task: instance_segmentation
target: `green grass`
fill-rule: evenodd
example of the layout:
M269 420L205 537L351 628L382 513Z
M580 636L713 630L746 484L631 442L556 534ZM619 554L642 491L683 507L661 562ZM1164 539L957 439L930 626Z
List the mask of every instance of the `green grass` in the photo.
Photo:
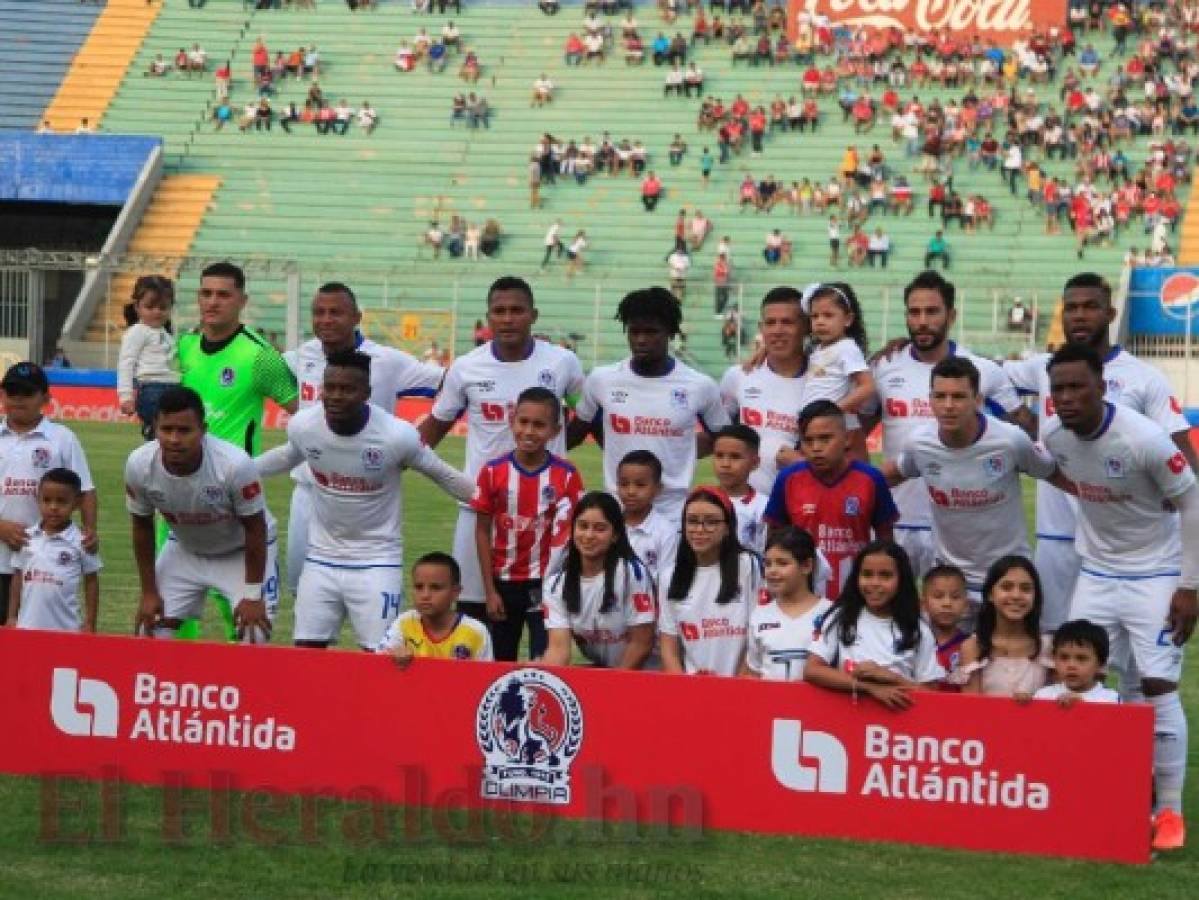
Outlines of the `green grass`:
M320 801L315 841L302 834L295 801L288 800L293 814L275 818L283 840L275 845L254 838L239 817L246 798L234 794L229 840L212 839L206 804L187 815L190 828L184 840L173 845L162 838L164 791L146 788L122 787L120 839L105 844L98 833L99 790L92 784L65 783L60 800L79 802L81 810L62 814L62 835L90 828L90 842L42 838L43 786L37 779L0 777L0 897L320 897L337 896L634 897L829 896L874 898L971 897L1199 897L1199 825L1194 825L1191 847L1145 868L967 853L902 846L708 832L698 835L630 834L627 828L549 821L547 834L535 842L501 837L489 828L480 840L446 840L427 819L419 840L406 839L400 810L391 809L384 839L363 838L364 810L342 801ZM140 439L132 427L78 424L101 494L102 572L101 630L112 633L130 632L137 594L120 482L124 459ZM406 552L409 559L429 549L449 547L455 515L453 507L419 476L406 477ZM287 479L269 481L266 491L282 529L286 526ZM576 456L588 484L600 484L599 454L590 446ZM1195 739L1191 742L1188 809L1199 808ZM1184 700L1199 734L1196 676L1190 671ZM291 632L291 603L286 599L275 642L288 643ZM450 438L442 451L449 461L461 464L462 441ZM1095 785L1095 816L1105 816L1103 784ZM1103 747L1082 747L1080 753L1104 753ZM659 752L692 752L687 748L662 748ZM326 702L335 702L336 686L331 686Z

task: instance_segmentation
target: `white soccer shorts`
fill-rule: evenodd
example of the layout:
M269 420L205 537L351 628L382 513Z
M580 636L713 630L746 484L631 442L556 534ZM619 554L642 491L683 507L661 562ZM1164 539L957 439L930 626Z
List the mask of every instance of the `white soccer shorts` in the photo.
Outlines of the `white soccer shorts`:
M293 596L296 594L308 547L308 526L312 513L312 485L304 482L296 482L290 500L287 550L286 583Z
M1081 563L1073 541L1039 537L1033 558L1043 587L1044 601L1040 624L1042 632L1048 633L1054 631L1067 620Z
M1080 570L1069 613L1070 619L1086 619L1105 628L1111 644L1110 659L1117 662L1128 657L1128 650L1142 678L1161 679L1176 682L1180 679L1183 656L1182 648L1174 645L1168 621L1170 602L1178 584L1178 575L1144 576L1117 576L1094 572L1084 566Z
M935 563L935 551L932 533L932 529L898 527L893 530L895 539L908 555L916 578L920 579Z
M475 536L476 518L475 512L468 508L460 508L453 541L453 555L461 569L462 590L458 602L471 603L484 603L486 599L478 558L478 554Z
M156 579L160 595L163 599L164 617L170 619L201 618L206 597L209 591L216 591L235 605L240 601L245 578L245 555L243 551L217 556L201 556L184 549L173 536L166 543L156 562ZM262 592L269 618L274 622L279 604L279 580L276 539L267 541L265 573ZM265 643L264 635L255 634L246 636L246 643Z
M379 643L391 623L401 612L403 604L403 570L400 565L352 566L333 565L308 559L305 563L297 590L294 637L295 641L317 641L337 643L344 619L348 616L357 642L363 648L372 649Z

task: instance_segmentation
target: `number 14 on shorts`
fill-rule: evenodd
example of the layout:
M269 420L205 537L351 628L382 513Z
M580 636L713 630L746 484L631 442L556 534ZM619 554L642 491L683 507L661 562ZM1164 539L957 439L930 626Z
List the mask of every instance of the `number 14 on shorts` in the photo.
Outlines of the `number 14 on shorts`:
M382 603L381 612L381 618L385 620L398 616L401 607L402 597L402 593L383 591L381 594Z

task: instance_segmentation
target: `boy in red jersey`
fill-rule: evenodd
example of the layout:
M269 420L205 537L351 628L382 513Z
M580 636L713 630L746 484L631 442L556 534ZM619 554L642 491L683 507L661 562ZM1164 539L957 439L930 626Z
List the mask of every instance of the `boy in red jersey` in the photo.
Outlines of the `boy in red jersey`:
M561 429L561 403L554 393L543 387L531 387L521 393L509 420L516 445L512 451L485 464L480 471L472 507L476 512L476 546L484 584L487 612L496 661L516 661L525 622L529 625L529 658L539 658L545 650L546 636L541 608L541 582L550 567L551 555L565 545L573 508L582 492L582 479L572 463L549 452L547 446Z
M872 538L891 540L892 526L898 513L882 473L872 466L849 458L844 412L832 401L818 400L807 405L800 415L799 424L804 460L780 471L765 511L765 520L773 528L791 525L809 531L833 568L825 593L830 599L836 599L856 555Z
M969 607L965 574L958 567L947 564L938 564L923 575L921 604L923 612L937 642L937 659L949 677L959 667L962 645L970 635L959 627ZM950 678L940 684L941 691L959 692L962 687Z

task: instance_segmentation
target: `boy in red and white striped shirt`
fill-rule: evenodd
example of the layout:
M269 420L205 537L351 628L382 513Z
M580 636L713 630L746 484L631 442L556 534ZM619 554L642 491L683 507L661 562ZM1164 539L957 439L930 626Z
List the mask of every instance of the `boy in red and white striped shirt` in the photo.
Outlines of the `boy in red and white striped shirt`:
M560 432L562 412L559 398L546 388L532 387L521 393L509 420L516 446L512 451L485 464L479 472L475 496L470 506L477 512L476 543L481 572L491 574L484 578L488 622L497 661L516 661L525 621L529 627L529 657L538 658L545 650L546 636L541 608L541 582L550 567L552 555L566 545L573 508L583 490L581 477L572 463L549 452L546 445Z

